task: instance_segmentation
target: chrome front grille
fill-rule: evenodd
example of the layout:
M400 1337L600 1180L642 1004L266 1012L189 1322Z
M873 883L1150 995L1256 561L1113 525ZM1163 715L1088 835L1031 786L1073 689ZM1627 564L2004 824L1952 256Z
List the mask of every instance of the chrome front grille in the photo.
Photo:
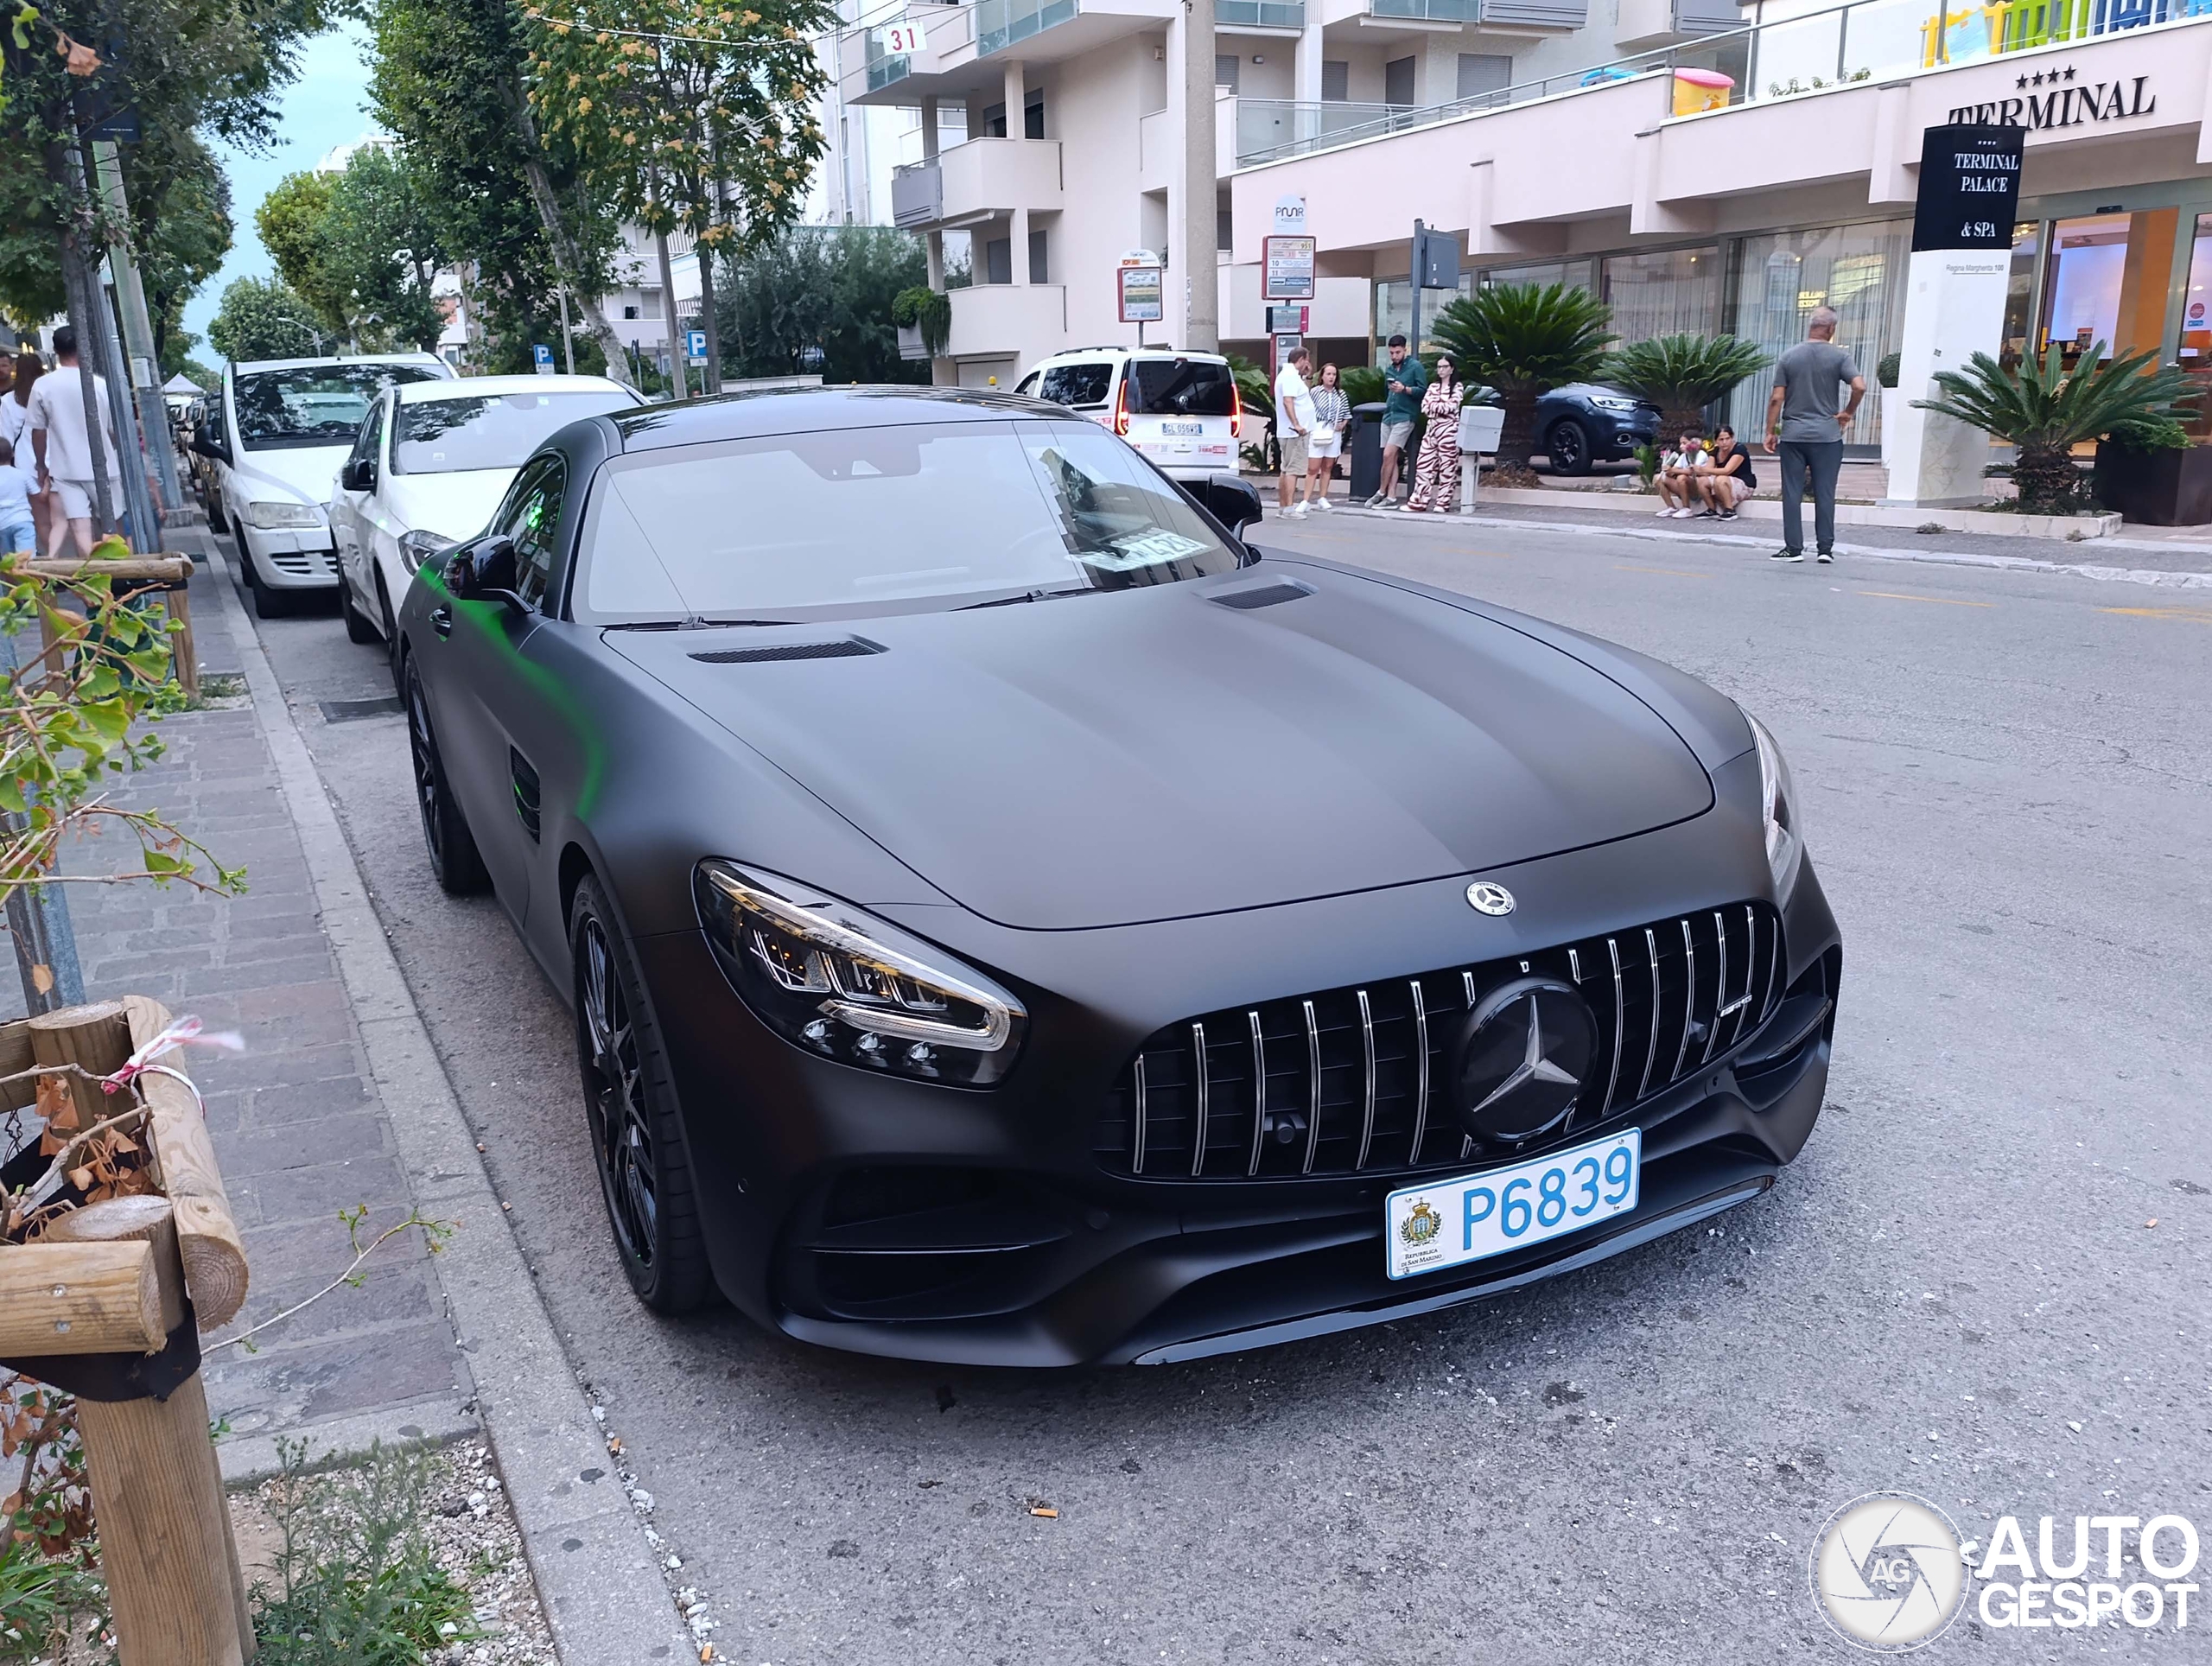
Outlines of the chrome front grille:
M1782 995L1783 935L1778 913L1767 903L1735 903L1519 957L1215 1012L1166 1027L1149 1038L1117 1078L1094 1141L1094 1157L1109 1173L1151 1180L1231 1180L1396 1173L1509 1155L1523 1148L1487 1143L1465 1134L1448 1099L1452 1056L1466 1015L1491 988L1529 972L1573 982L1592 1006L1600 1040L1588 1092L1560 1125L1524 1148L1531 1150L1578 1136L1730 1053L1771 1011Z

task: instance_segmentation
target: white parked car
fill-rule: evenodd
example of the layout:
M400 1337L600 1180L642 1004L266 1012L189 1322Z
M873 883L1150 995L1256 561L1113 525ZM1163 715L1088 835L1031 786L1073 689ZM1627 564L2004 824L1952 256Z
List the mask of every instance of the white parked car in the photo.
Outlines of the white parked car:
M394 385L372 405L329 488L327 516L337 544L341 602L350 638L356 642L391 641L397 604L426 556L473 536L486 524L520 466L543 440L569 422L643 404L634 391L600 377L526 375Z
M222 389L194 447L212 463L207 489L209 516L214 529L234 534L257 614L264 617L283 611L301 593L328 594L339 578L325 502L332 471L348 453L371 405L394 384L450 383L454 370L433 353L410 353L245 362L226 366Z
M1065 351L1043 361L1022 376L1014 391L1074 409L1118 434L1172 478L1188 479L1236 471L1244 423L1231 369L1223 355L1154 348L1096 347Z

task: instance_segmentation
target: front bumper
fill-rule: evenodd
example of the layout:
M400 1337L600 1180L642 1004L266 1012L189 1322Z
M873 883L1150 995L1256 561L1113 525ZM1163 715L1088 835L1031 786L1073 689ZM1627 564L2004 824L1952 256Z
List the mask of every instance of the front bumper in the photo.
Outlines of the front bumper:
M1632 457L1639 446L1656 443L1659 429L1659 418L1648 413L1616 414L1599 411L1592 436L1594 459L1601 461L1619 461Z
M1471 1301L1619 1253L1764 1192L1808 1139L1825 1092L1841 960L1837 929L1808 861L1783 912L1785 993L1764 1025L1714 1062L1603 1125L1642 1129L1645 1161L1637 1211L1523 1251L1394 1282L1384 1275L1383 1197L1409 1180L1404 1169L1310 1179L1165 1180L1109 1173L1090 1149L1109 1085L1144 1034L1173 1014L1223 1004L1177 988L1155 995L1166 1009L1122 1015L1103 998L1058 999L1033 989L1030 1050L1002 1087L985 1093L943 1090L840 1065L790 1048L750 1017L696 932L638 939L634 947L673 1067L710 1256L723 1292L753 1319L812 1343L893 1357L1000 1366L1163 1362L1293 1339ZM1632 917L1726 899L1743 871L1696 823L1510 871L1525 915L1606 907L1604 870L1633 888ZM1466 921L1460 881L1383 897L1339 899L1281 910L1285 932L1307 937L1370 915L1381 938L1411 937L1448 894ZM1127 951L1157 982L1173 982L1210 929L1203 921L1131 930ZM1220 975L1249 982L1270 953L1246 918ZM1418 940L1395 948L1402 967L1438 963ZM1438 1179L1484 1164L1429 1168Z
M252 526L239 517L234 520L235 535L263 584L271 589L326 588L337 585L340 575L331 531L327 526L263 530Z

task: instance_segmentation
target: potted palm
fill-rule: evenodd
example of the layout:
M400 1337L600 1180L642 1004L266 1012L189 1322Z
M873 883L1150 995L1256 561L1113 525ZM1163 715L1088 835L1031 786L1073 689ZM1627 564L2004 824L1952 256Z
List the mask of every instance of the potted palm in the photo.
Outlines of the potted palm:
M1882 355L1877 365L1876 378L1878 385L1881 460L1885 470L1894 467L1892 457L1893 438L1897 430L1899 416L1906 403L1899 386L1901 370L1901 354L1894 351Z
M1524 486L1540 484L1529 463L1535 436L1535 408L1539 397L1550 388L1592 378L1605 361L1611 342L1610 308L1586 290L1557 284L1510 283L1488 286L1449 303L1439 315L1431 336L1453 357L1462 383L1474 388L1487 383L1497 391L1505 415L1491 480L1499 486Z
M1662 411L1661 434L1669 439L1685 432L1703 433L1707 410L1726 398L1741 382L1768 365L1769 355L1755 343L1730 334L1710 336L1675 333L1630 344L1617 350L1599 369L1601 381L1657 404Z
M2091 487L2097 502L2133 521L2158 525L2198 525L2212 521L2212 448L2194 442L2178 421L2167 418L2117 423L2098 445Z
M2173 366L2153 367L2154 352L2143 351L2098 363L2106 345L2100 340L2082 355L2082 363L2094 367L2067 374L2057 343L2052 345L2040 366L2030 359L2010 370L1986 353L1974 353L1963 371L1941 371L1933 378L1941 397L1912 402L1915 407L1952 417L2016 448L2012 474L2023 513L2067 514L2082 507L2090 481L2072 459L2075 446L2101 440L2115 429L2176 418L2176 401L2190 390L2182 372Z

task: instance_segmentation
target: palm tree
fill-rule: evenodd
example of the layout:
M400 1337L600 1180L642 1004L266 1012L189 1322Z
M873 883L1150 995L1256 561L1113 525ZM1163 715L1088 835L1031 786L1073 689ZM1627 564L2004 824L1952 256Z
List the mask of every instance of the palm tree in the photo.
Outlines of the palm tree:
M2148 369L2157 355L2148 349L2098 365L2106 344L2099 340L2082 355L2082 363L2094 367L2066 373L2058 343L2050 346L2039 368L2031 360L2009 370L1983 353L1974 353L1964 371L1941 371L1933 378L1942 397L1913 402L1914 405L1960 421L2016 447L2013 476L2023 512L2065 514L2078 506L2087 479L2071 461L2074 446L2101 438L2117 426L2177 417L2176 401L2190 391L2187 379L2176 366Z
M1755 343L1732 335L1707 336L1675 333L1619 347L1599 370L1600 380L1659 404L1662 414L1662 436L1670 442L1679 434L1702 432L1705 412L1769 363L1768 354Z
M1534 442L1536 399L1546 390L1592 377L1604 361L1611 340L1610 308L1585 289L1557 284L1507 283L1488 286L1446 305L1435 321L1433 336L1453 357L1462 380L1471 387L1487 383L1497 391L1505 411L1497 457L1501 484L1535 480L1528 464Z

